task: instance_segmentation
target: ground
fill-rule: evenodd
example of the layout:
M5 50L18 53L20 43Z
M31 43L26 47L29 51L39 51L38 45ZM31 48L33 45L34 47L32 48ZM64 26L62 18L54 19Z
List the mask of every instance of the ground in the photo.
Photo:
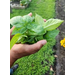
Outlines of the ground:
M57 57L58 56L56 59L56 66L55 64L56 68L55 67L56 73L55 71L56 75L65 75L65 48L61 47L60 44L60 40L62 40L65 36L65 0L56 0L56 18L58 18L64 20L64 23L58 28L60 31L59 35L57 37L56 52Z

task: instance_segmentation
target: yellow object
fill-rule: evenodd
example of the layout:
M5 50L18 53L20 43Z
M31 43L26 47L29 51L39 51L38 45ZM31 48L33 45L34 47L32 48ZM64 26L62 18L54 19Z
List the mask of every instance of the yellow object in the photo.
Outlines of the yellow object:
M22 6L23 6L23 4L19 4Z
M60 41L61 47L62 45L65 49L65 37L64 39Z

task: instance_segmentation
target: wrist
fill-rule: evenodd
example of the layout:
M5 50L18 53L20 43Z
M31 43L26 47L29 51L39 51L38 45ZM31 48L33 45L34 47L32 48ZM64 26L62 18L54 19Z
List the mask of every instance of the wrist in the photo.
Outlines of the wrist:
M13 51L10 51L10 68L12 66L17 59L17 58L14 57L14 55L15 55Z

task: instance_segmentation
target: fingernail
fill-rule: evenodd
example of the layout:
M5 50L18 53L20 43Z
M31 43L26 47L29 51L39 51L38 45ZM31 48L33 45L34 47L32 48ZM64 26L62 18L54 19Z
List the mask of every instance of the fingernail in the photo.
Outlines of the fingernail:
M44 22L46 22L46 19L44 19Z
M44 39L41 43L44 45L47 43L46 39L45 41Z
M32 13L27 14L30 16L32 16Z

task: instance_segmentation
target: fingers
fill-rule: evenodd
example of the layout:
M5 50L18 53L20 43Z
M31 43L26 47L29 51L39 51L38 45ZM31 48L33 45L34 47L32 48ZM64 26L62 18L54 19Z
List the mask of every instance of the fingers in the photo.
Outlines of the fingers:
M10 41L13 36L11 35L13 30L15 27L14 25L10 30Z
M29 44L27 50L29 54L32 54L36 52L41 49L41 47L47 43L47 41L45 40L40 40L42 41L38 41L37 43L30 45ZM27 46L26 45L26 47L27 47Z
M32 16L32 13L27 14L30 16ZM46 19L42 19L44 20L45 23L46 21Z
M27 56L31 54L35 53L40 50L42 46L46 44L48 42L46 40L42 40L36 43L31 45L25 44L16 44L12 47L11 51L12 51L14 56L12 56L16 59L20 58L24 56Z
M11 34L12 32L15 27L14 25L10 30Z
M30 16L32 16L32 13L27 14Z
M46 19L42 19L44 20L45 23L46 21Z

